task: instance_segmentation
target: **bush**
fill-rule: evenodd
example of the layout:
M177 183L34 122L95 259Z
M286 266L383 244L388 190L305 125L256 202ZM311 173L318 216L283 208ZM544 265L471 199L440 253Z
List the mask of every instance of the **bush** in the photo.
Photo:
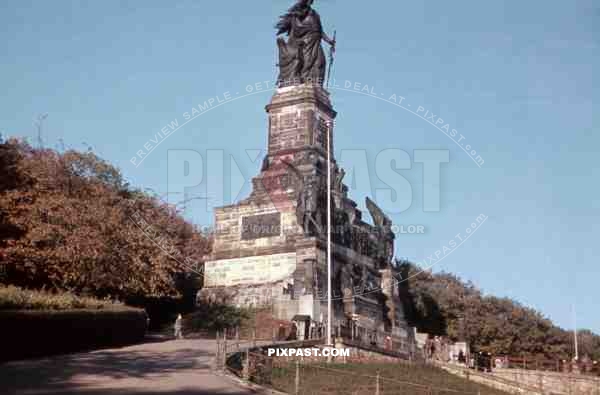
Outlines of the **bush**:
M146 328L146 315L144 310L124 307L104 310L90 309L51 311L22 310L16 311L0 311L0 361L28 358L87 350L104 347L122 346L139 342L144 339Z
M202 304L197 307L197 310L185 317L184 324L186 330L193 331L200 331L204 330L213 331L240 326L244 320L248 319L250 315L249 311L228 305L220 304L212 304L208 305Z
M132 308L119 303L78 296L68 293L54 294L49 292L26 290L13 286L0 286L0 361L35 357L86 350L103 347L121 346L142 341L146 331L146 312L142 309Z
M122 304L113 302L106 300L105 301L87 297L82 297L69 293L63 293L57 294L44 291L39 291L27 290L13 286L4 286L0 285L0 310L60 310L83 309L108 309L123 308Z
M146 311L150 319L148 331L159 332L167 331L172 334L174 322L178 314L185 314L191 311L187 306L183 298L163 297L151 297L138 296L125 298L125 303L130 306L142 308Z

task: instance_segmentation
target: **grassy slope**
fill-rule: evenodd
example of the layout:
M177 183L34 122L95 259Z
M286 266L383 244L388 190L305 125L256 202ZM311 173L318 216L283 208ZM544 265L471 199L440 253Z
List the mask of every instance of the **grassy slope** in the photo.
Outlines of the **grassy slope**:
M300 365L300 394L336 394L341 394L371 395L375 393L377 372L380 374L380 395L402 394L407 395L421 395L430 394L428 387L433 387L433 394L478 394L479 390L481 395L507 395L504 392L470 382L452 375L432 366L412 365L405 363L396 364L340 364ZM273 369L273 387L281 391L294 394L295 366L291 364L285 367Z

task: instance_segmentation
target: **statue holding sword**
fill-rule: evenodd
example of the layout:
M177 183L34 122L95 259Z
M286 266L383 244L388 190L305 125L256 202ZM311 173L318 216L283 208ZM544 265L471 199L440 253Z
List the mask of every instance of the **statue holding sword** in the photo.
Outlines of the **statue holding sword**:
M315 83L322 86L325 82L326 65L327 61L321 44L322 40L331 45L329 71L330 73L336 44L335 37L331 38L324 32L319 15L312 7L313 0L297 0L296 4L291 7L286 14L282 15L276 26L278 38L277 43L279 50L279 73L278 82L279 86L287 86L308 83ZM287 34L287 41L280 35Z

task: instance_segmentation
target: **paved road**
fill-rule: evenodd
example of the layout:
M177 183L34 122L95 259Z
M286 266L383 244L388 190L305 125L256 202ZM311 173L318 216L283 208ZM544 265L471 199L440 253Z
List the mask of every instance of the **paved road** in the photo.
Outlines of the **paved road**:
M184 339L149 343L123 348L60 356L44 359L13 362L0 365L0 393L5 394L33 395L66 394L99 395L132 395L153 394L198 395L219 394L242 395L253 394L251 390L238 386L235 382L211 372L212 359L216 348L214 340Z

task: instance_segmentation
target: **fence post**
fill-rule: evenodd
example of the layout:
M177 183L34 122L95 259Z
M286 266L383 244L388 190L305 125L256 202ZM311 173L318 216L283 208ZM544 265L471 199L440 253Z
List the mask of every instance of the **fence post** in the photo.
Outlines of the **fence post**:
M249 381L250 377L250 358L249 349L247 348L245 353L246 357L245 362L243 365L242 374L243 379Z
M295 395L297 395L299 394L300 386L300 375L299 362L297 359L295 362Z
M568 384L568 394L571 395L573 393L572 390L572 379L573 378L569 377Z
M223 346L222 363L222 367L224 368L226 364L227 352L227 330L225 329L224 333Z
M377 372L376 381L376 388L375 395L380 395L380 374L381 373Z
M217 369L217 371L220 367L221 357L221 347L220 334L218 330L216 332L216 342L217 348L216 352L215 365L215 369Z

